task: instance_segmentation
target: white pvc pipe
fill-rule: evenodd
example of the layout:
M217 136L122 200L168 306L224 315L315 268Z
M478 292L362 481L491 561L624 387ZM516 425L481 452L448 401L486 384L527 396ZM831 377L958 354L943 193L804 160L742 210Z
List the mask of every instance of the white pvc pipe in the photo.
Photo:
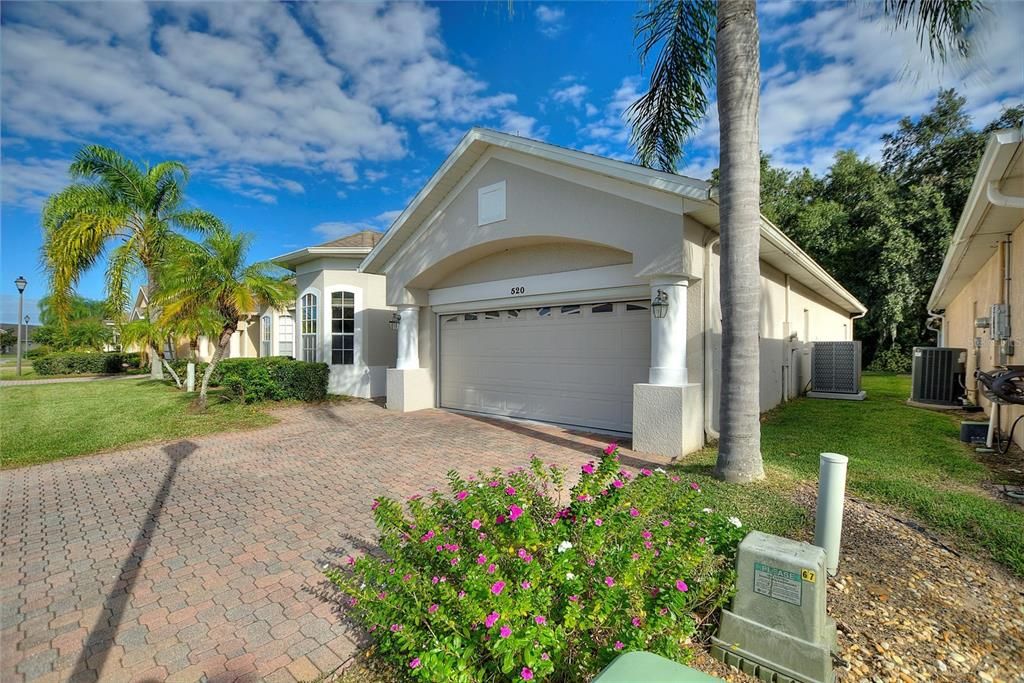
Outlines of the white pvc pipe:
M846 456L834 453L820 453L819 489L817 504L814 545L823 548L826 553L826 567L829 575L835 575L838 569L844 505L845 488L848 460Z
M196 364L190 360L187 365L186 376L186 392L195 392L195 386Z

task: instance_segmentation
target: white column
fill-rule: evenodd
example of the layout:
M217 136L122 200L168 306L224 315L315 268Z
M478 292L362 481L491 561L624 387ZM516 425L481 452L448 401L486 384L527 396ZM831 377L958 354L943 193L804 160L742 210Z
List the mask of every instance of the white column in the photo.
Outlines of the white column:
M652 313L651 326L651 364L648 383L657 385L680 386L687 384L686 362L687 316L687 280L663 280L651 281L651 300L655 300L662 291L667 297L668 309L664 318L656 318Z
M398 312L400 320L398 333L397 369L419 369L418 336L419 325L418 320L419 306L413 305L398 305Z

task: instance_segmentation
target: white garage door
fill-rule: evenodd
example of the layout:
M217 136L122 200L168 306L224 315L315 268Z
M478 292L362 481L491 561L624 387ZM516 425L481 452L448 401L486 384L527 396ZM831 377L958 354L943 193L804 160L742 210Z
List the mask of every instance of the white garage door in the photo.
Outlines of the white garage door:
M448 408L625 432L632 431L632 384L648 381L650 354L650 320L649 301L639 301L557 306L441 315L441 406Z

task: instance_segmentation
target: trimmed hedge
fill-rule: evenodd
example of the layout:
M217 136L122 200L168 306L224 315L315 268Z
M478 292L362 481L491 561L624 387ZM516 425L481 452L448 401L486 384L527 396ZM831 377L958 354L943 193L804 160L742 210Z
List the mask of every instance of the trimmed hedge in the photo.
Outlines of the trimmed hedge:
M326 364L299 361L284 357L268 357L264 358L250 358L228 359L220 362L214 374L219 376L219 384L225 387L225 397L247 403L269 400L280 400L291 399L310 402L321 401L327 398L329 368Z
M107 353L69 352L65 353L53 353L33 360L33 368L38 375L87 374L113 374L125 372L126 366L135 367L139 365L140 358L138 353L111 352Z
M181 379L183 383L186 380L188 359L175 359L166 361L178 375ZM196 368L195 373L197 387L201 380L209 363L202 361L195 361ZM210 385L212 387L219 386L221 374L218 367L211 378Z

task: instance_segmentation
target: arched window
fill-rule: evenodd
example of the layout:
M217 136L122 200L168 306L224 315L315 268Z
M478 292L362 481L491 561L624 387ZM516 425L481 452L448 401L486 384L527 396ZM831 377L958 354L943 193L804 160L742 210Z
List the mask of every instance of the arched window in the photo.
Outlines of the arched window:
M282 356L292 357L294 353L293 342L294 326L293 317L289 314L282 314L278 320L278 353Z
M260 355L263 357L268 357L272 355L272 319L270 315L263 315L261 323L261 333L260 337L261 347L261 351Z
M307 293L301 298L301 341L302 361L318 362L318 350L319 346L318 339L318 298L315 294Z

